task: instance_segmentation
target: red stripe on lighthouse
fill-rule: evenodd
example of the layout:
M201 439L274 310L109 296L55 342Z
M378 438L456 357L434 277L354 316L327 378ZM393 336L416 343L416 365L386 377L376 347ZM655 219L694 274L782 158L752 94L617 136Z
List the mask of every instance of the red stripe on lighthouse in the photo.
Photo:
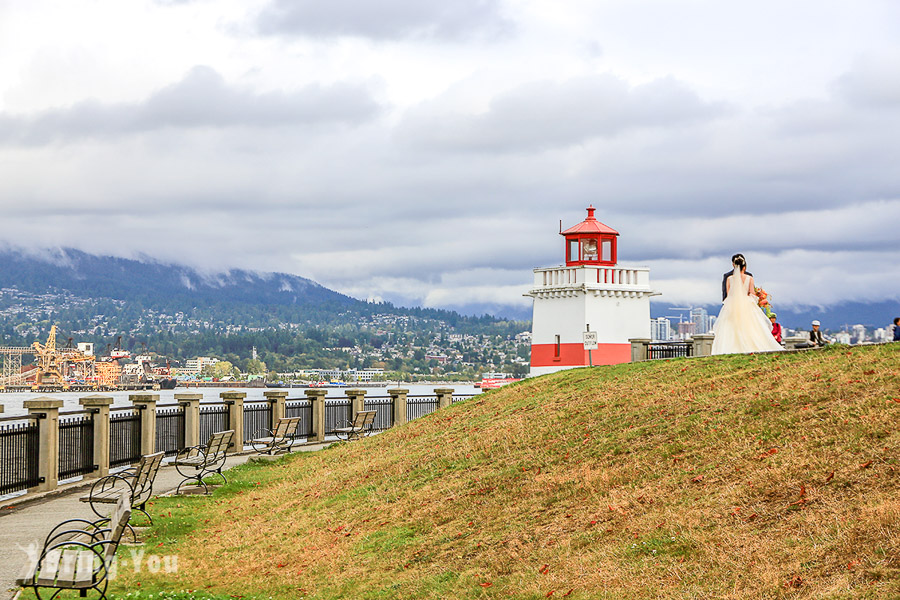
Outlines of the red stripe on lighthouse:
M592 351L590 358L582 343L559 344L559 355L556 354L557 344L539 344L531 346L531 367L555 367L588 366L591 362L595 365L606 365L630 362L631 358L631 344L598 344L598 348Z

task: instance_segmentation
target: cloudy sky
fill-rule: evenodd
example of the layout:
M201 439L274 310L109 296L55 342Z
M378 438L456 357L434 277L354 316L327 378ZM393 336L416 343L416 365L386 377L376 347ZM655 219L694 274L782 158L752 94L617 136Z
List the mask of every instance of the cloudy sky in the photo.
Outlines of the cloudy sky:
M213 271L234 268L295 273L357 297L439 307L491 304L524 305L533 267L560 264L564 254L557 228L578 223L592 203L600 220L620 231L619 261L650 266L653 285L672 303L714 303L731 253L741 251L778 306L897 298L900 225L900 4L894 0L737 1L705 0L134 0L0 0L0 243L20 247L69 247L124 257L147 256Z

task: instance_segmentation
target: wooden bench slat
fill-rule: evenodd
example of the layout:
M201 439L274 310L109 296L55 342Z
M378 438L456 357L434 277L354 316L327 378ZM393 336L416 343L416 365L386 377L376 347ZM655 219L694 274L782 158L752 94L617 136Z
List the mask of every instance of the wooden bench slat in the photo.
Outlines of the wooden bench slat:
M78 550L70 548L63 550L57 573L57 586L61 586L70 587L74 582L76 570L76 562L78 554Z
M76 574L73 581L74 587L78 588L83 587L89 587L93 580L93 576L94 560L96 555L93 551L87 550L82 550L78 553Z
M56 575L61 557L62 553L60 550L50 550L45 556L40 566L40 570L37 582L40 585L53 585L56 579Z

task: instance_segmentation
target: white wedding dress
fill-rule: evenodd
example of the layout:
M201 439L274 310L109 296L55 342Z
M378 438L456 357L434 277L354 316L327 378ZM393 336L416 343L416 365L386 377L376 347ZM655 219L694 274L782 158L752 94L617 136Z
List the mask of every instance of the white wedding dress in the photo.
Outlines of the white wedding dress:
M712 355L773 351L783 350L782 346L776 341L771 332L773 326L758 306L756 296L749 294L750 277L746 276L742 279L740 271L736 268L729 278L731 282L729 290L713 329L715 336L712 347Z

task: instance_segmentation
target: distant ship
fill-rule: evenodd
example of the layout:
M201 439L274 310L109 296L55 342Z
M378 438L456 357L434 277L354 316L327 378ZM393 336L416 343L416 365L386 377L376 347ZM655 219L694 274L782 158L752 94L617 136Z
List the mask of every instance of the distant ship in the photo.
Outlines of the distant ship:
M171 390L176 388L177 384L177 379L173 378L163 378L156 381L158 384L161 390Z
M504 373L484 373L480 385L476 384L476 386L483 390L495 389L514 382L520 381L521 379L512 377L511 375Z

